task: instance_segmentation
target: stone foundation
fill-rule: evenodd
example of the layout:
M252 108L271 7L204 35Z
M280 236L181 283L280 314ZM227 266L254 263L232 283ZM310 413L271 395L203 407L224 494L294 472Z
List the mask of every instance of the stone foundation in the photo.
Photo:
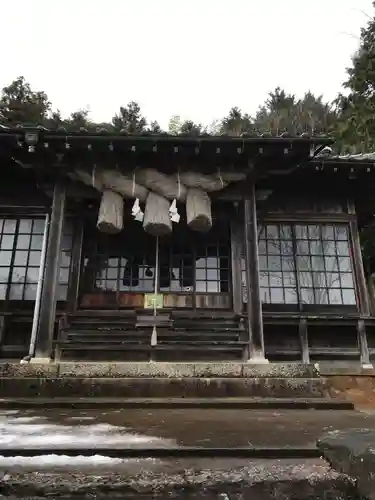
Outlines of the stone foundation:
M0 397L5 398L56 398L86 398L90 397L99 398L238 398L322 398L325 394L324 380L313 378L308 379L296 378L222 378L148 378L144 377L134 378L114 378L61 377L57 378L31 377L9 377L0 379Z
M62 362L44 364L24 363L0 363L0 397L105 397L110 398L167 397L242 397L294 398L303 397L327 397L343 401L349 401L360 406L375 407L375 369L365 369L358 364L329 363L317 366L294 363L276 363L255 365L246 363L130 363Z
M28 364L10 363L0 363L0 377L56 377L85 378L89 377L108 378L117 378L136 377L155 378L159 377L166 378L211 378L215 377L226 378L257 378L261 377L274 378L318 378L319 374L313 365L305 365L297 363L250 364L246 363L193 363L135 362L129 363L67 362L42 364L32 363Z

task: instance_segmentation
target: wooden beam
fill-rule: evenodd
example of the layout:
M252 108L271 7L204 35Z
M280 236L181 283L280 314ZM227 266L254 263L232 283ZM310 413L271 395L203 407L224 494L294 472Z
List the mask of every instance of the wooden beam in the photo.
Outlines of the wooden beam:
M263 329L262 306L260 296L259 261L257 220L255 190L254 182L249 187L248 193L244 201L244 227L245 239L244 243L245 249L246 274L248 297L247 305L250 360L264 359L264 338Z
M54 190L49 231L45 270L44 273L44 282L41 299L40 317L37 334L35 353L35 359L46 359L51 357L53 341L56 310L57 294L60 266L61 247L66 201L66 193L65 184L59 179L55 185Z
M67 179L66 186L66 193L68 198L72 198L78 200L94 200L98 199L99 195L98 191L92 187L84 184L78 180L75 181ZM54 186L50 184L44 184L40 186L43 191L49 198L53 197Z
M236 221L232 219L230 227L231 247L231 271L232 285L233 307L234 314L241 314L243 309L242 288L242 278L241 261L242 257L243 235L241 229L241 225Z

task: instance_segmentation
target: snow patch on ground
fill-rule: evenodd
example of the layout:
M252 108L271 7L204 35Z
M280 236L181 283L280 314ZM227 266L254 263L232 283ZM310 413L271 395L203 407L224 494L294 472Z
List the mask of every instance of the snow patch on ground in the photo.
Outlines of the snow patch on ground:
M143 435L131 432L127 429L105 423L85 422L69 422L65 425L50 422L45 417L31 416L17 416L3 412L0 416L0 449L13 448L17 449L28 448L50 448L52 452L54 448L111 447L127 448L145 446L160 446L177 443L159 437Z
M40 456L28 457L15 456L13 457L5 457L0 455L0 469L7 472L26 471L41 471L63 469L66 471L72 470L77 471L88 470L92 471L93 469L100 468L101 473L105 470L113 470L114 466L116 468L133 464L152 463L160 463L157 459L150 458L134 459L124 459L107 457L98 454L90 457L80 456L73 457L64 455L49 454ZM0 480L2 479L0 474Z

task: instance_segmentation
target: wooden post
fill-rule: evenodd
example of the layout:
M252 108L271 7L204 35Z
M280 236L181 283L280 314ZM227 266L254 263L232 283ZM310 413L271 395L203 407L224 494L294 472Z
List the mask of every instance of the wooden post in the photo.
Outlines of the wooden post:
M367 288L369 297L370 309L370 316L375 316L375 296L374 281L373 281L375 277L373 273L372 275L370 271L366 275Z
M0 316L0 352L1 350L4 339L5 333L5 325L6 327L5 320L5 316Z
M350 227L354 266L354 271L356 279L356 285L359 297L359 310L362 315L366 316L370 316L370 304L367 287L363 263L362 253L358 228L357 220L355 212L355 205L351 201L348 205L349 212L351 216Z
M48 243L41 301L40 318L38 327L34 362L44 362L49 361L52 354L56 309L58 281L59 275L62 236L65 211L66 197L66 189L64 183L59 179L55 184L54 189L48 239Z
M357 330L358 342L360 350L360 357L361 365L369 367L372 367L370 357L367 339L366 329L365 324L363 319L359 319L357 323Z
M259 261L258 248L258 238L255 190L254 183L252 183L244 201L244 242L245 252L246 274L248 297L247 306L248 320L249 346L250 362L259 363L266 362L265 357L263 329L262 306L260 296Z
M354 274L356 278L356 286L359 297L359 311L361 315L366 317L370 316L370 303L363 263L362 252L360 242L355 205L353 201L348 201L348 211L351 216L350 227L352 251L353 252L354 270ZM372 367L370 360L367 337L366 327L363 319L361 318L357 323L357 339L360 351L360 360L362 365L369 368Z
M233 307L234 314L240 315L243 311L242 288L241 257L243 241L243 237L241 233L241 229L240 225L237 221L231 220L230 232L231 236L231 269L232 285Z
M299 326L299 335L301 346L302 356L302 360L303 364L309 364L310 362L310 358L308 341L308 337L307 320L303 318L304 319L300 319Z
M81 216L78 220L74 230L74 235L72 253L71 269L69 282L68 297L68 312L71 313L76 310L78 301L80 280L82 260L83 237L84 231L84 220Z

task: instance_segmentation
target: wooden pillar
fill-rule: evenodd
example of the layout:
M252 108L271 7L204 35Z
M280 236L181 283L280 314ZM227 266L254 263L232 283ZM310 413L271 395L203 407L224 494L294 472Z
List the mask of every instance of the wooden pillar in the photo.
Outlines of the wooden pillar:
M56 310L57 292L60 266L61 246L66 200L66 189L63 181L59 180L55 183L54 189L49 230L47 251L41 302L40 316L36 342L35 355L34 362L50 360L53 347L53 340Z
M300 319L299 326L299 335L301 347L302 356L302 360L303 364L309 364L310 362L310 358L308 341L308 337L307 320L305 319Z
M359 297L359 310L362 315L366 316L370 316L370 305L364 268L357 221L354 203L348 203L348 207L351 218L350 224L351 240L353 254L354 272L356 279L356 284Z
M368 290L370 309L370 316L375 316L375 293L374 284L373 279L374 281L375 276L369 272L364 274L366 274L367 292Z
M369 351L367 339L366 328L364 320L360 319L357 323L357 335L360 352L360 360L362 365L368 367L372 366L371 364Z
M230 230L231 242L231 267L232 289L233 309L234 313L238 315L242 314L243 310L242 287L242 281L241 262L242 254L243 236L240 223L235 220L231 220Z
M262 306L260 296L259 261L257 219L256 209L255 186L252 182L244 202L244 240L247 288L248 297L247 306L247 315L249 339L249 361L254 363L259 362L265 362L264 351L263 321L262 314Z
M72 254L71 270L69 279L68 300L68 312L70 313L74 312L77 308L77 303L79 299L79 291L81 271L82 259L83 240L84 226L84 218L80 217L75 226L74 231Z
M359 311L362 317L370 317L370 302L364 269L357 219L355 205L351 200L348 204L348 211L351 216L350 227L354 267L354 273L356 280L356 287L358 292L359 304ZM361 365L369 367L372 366L370 360L365 322L364 322L362 318L357 322L357 339L360 350Z

